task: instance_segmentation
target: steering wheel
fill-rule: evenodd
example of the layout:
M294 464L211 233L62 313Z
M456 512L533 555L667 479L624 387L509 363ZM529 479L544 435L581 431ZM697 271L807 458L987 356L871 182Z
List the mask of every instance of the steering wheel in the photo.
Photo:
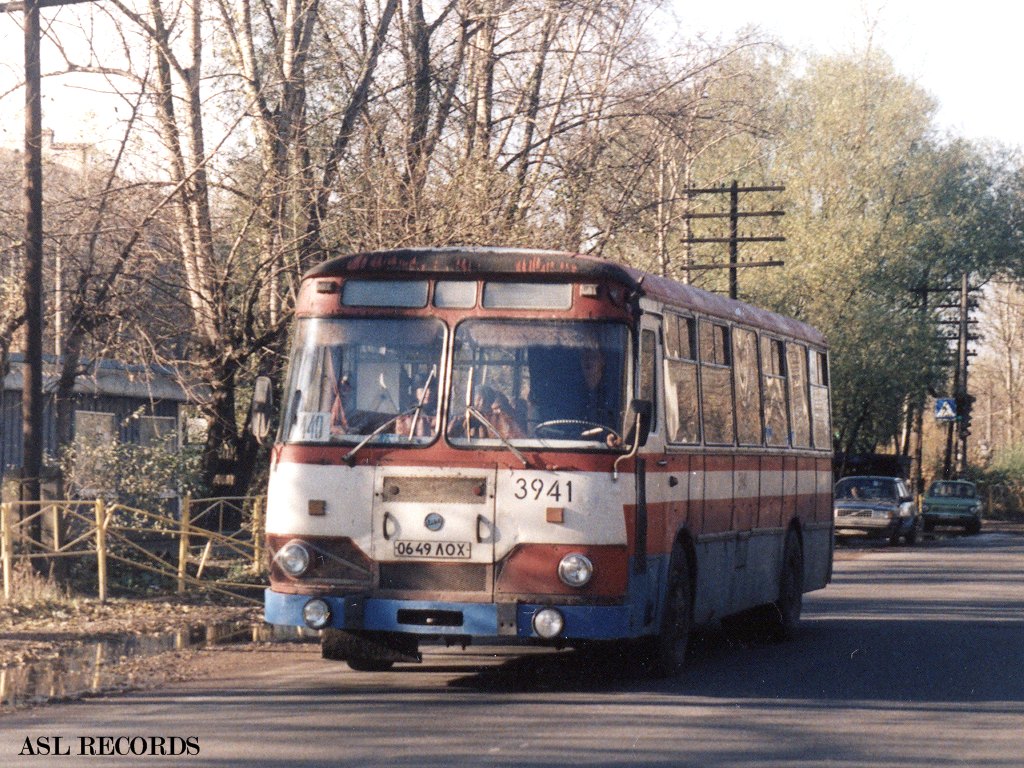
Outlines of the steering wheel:
M534 430L539 434L543 431L551 431L561 435L568 435L575 430L565 429L568 427L580 427L584 429L575 436L584 437L590 430L596 430L609 433L615 437L618 441L622 440L621 436L613 429L605 425L586 420L576 419L553 419L536 424Z

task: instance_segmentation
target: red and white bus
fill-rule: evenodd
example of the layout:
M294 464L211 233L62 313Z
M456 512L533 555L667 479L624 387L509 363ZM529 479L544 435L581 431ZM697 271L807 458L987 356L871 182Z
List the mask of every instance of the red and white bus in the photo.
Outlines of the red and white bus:
M803 593L824 587L831 578L833 539L830 409L826 342L821 334L801 322L608 261L560 252L469 247L371 252L333 259L305 274L297 301L293 347L270 469L266 530L271 569L264 610L268 623L321 629L323 654L359 669L386 669L398 661L418 661L420 642L568 645L630 640L658 674L674 674L682 665L690 628L752 609L772 633L787 634L799 620ZM268 407L258 396L257 414Z

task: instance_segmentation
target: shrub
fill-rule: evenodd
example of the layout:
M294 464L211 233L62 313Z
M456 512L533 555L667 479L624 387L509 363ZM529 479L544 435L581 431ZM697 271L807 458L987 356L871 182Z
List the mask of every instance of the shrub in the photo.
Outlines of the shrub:
M996 518L1018 520L1024 519L1024 445L996 454L990 464L985 468L971 467L970 478L976 482L986 503L985 515Z

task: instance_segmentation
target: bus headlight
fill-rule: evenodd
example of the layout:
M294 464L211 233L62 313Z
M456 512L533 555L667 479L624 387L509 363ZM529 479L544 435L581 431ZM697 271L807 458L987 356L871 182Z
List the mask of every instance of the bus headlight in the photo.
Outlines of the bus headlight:
M275 558L283 570L290 576L297 577L306 572L309 567L311 559L309 550L301 541L289 541L276 553Z
M590 581L593 575L593 566L591 561L581 553L571 553L562 558L558 566L558 576L563 583L571 587L583 587Z
M561 633L564 627L564 619L561 613L557 610L553 608L542 608L535 613L532 621L534 630L539 637L546 639L550 639L555 637Z
M303 607L302 611L303 619L307 626L313 629L321 629L325 627L329 624L331 617L331 612L329 606L323 599L315 598L308 601Z

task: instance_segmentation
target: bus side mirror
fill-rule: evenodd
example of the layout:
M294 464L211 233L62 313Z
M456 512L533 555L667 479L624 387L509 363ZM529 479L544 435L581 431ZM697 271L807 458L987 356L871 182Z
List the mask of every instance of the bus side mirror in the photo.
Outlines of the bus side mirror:
M653 407L651 400L637 399L633 399L630 404L631 420L635 423L639 419L637 434L633 436L632 444L641 446L645 444L649 436L651 424L651 416ZM630 430L634 426L631 423Z
M260 376L255 381L250 411L250 430L258 442L262 443L269 434L273 403L273 389L270 377Z

